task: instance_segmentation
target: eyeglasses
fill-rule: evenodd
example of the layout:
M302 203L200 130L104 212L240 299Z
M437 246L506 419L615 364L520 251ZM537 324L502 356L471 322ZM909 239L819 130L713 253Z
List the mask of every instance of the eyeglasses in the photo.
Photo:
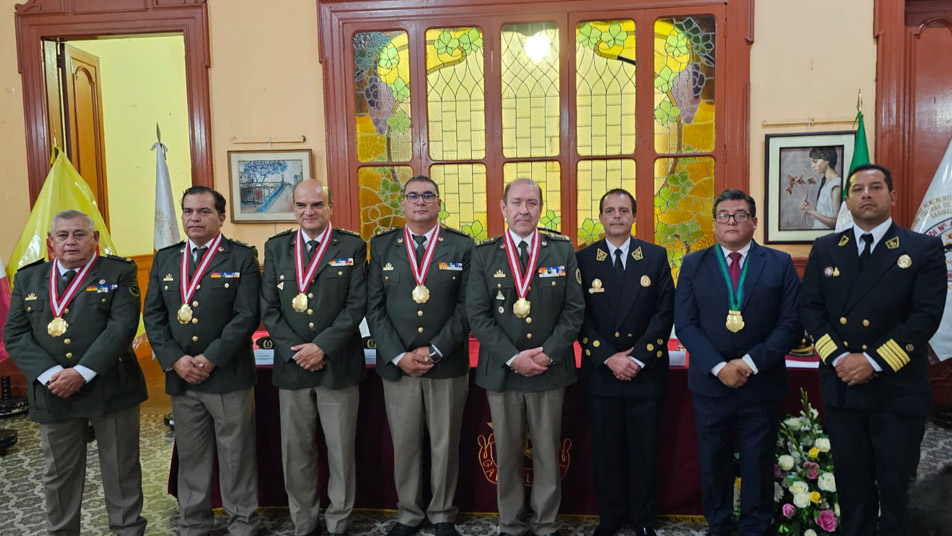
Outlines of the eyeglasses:
M732 218L738 224L747 222L750 218L750 214L746 212L740 212L732 214L725 212L719 212L713 217L717 223L725 224L729 223Z
M435 193L431 192L425 192L421 194L414 192L406 193L404 197L410 204L415 204L418 200L422 199L425 204L429 204L433 202L438 197Z

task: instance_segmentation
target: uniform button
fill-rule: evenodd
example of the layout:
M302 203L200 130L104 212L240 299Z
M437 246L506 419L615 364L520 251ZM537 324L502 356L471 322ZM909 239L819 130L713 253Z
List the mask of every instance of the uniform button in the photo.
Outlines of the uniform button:
M280 280L284 280L285 278L285 277L282 273L279 277Z
M102 298L101 301L103 303L105 303L106 302L106 298Z
M389 276L385 276L384 278L385 280L389 280Z
M847 324L847 320L846 317L841 317L839 320L840 324L844 325Z
M312 322L311 321L308 325L309 328L313 329L314 327L314 323Z
M418 310L418 314L417 312L418 317L422 317L423 316L423 312L422 310Z
M452 276L452 280L456 280L456 276Z
M313 309L308 309L307 312L308 315L313 315Z
M527 333L526 338L528 339L532 339L532 333Z
M870 323L867 319L863 319L862 321L862 325L865 327L867 327L871 324Z
M343 275L343 272L342 271L338 271L338 275L341 276Z
M497 288L501 288L502 284L501 286L501 283L497 283Z
M657 343L659 344L663 344L663 339L659 339L661 338L657 339Z
M627 334L628 338L632 338L632 334L630 333Z
M498 309L499 314L500 313L504 313L504 309L501 305Z
M551 284L551 286L556 286L556 282L554 281L552 281Z
M230 284L226 282L226 283L223 284L224 288L229 288L230 286Z
M911 344L907 344L905 348L908 352L910 352L914 351L914 346Z
M201 284L198 284L196 288L199 289L201 288Z
M585 352L587 356L590 356L591 354L591 350L587 349L586 348Z
M592 346L596 348L598 348L600 345L600 341L598 340L596 340L592 342Z
M308 293L308 298L313 298L313 296L314 298L313 293Z
M64 344L69 345L71 343L71 339L67 338L63 340Z
M649 351L653 351L654 349L654 345L650 343L648 343L646 347L647 350Z
M192 338L191 338L193 342L194 342L198 341L198 336L192 336Z
M199 304L199 302L195 301L193 301L192 304L193 307L197 307Z
M587 344L589 339L586 337L584 338L583 339L583 344Z
M31 306L27 306L26 310L29 312L32 311L32 307Z
M65 355L65 356L67 359L71 359L73 356L74 355L70 352L67 352Z
M193 317L191 320L192 325L193 324L197 324L198 323L198 319L197 317Z
M844 347L847 347L847 350L849 346L848 341L844 340L843 343Z
M531 324L532 323L532 319L531 317L527 317L526 320L527 324Z
M424 329L423 327L418 327L417 331L419 332L417 333L423 333Z
M866 346L865 344L861 346L861 349L865 351L867 348L867 344Z
M168 290L169 289L168 285L164 285L164 290Z
M64 311L64 314L68 314L70 310L67 307Z
M659 358L663 356L663 352L659 350L656 355L657 355L658 359Z
M617 339L618 338L620 337L620 333L619 332L615 332L614 335Z

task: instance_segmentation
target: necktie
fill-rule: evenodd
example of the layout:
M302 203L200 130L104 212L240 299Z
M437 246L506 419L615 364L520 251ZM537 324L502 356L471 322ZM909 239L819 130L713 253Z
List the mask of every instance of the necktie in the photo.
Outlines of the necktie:
M622 253L621 249L616 249L614 252L615 259L614 260L614 268L616 276L619 282L624 282L624 271L625 269L622 260Z
M425 254L425 247L426 237L423 235L413 235L413 239L417 245L415 252L418 268L422 265Z
M865 233L861 235L861 239L865 242L864 248L859 258L861 264L870 257L871 253L873 238L871 233Z
M191 265L193 275L196 270L197 272L197 267L201 262L208 248L205 246L194 248Z
M319 241L313 239L307 241L308 250L306 258L308 265L312 259L315 252L319 245Z
M58 290L61 297L72 282L76 275L76 270L66 270L60 279L60 282Z
M521 241L519 245L520 253L520 258L521 268L523 272L525 272L529 259L528 245L525 241Z
M729 267L729 273L732 283L733 288L737 289L739 277L740 277L741 268L740 264L741 258L741 254L738 252L731 252L728 256L729 256L731 263Z

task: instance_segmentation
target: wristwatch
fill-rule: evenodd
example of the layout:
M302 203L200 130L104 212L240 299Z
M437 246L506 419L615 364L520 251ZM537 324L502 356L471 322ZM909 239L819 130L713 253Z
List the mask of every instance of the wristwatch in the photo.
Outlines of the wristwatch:
M431 344L429 347L429 357L432 363L438 363L442 358L441 354L437 350L435 346Z

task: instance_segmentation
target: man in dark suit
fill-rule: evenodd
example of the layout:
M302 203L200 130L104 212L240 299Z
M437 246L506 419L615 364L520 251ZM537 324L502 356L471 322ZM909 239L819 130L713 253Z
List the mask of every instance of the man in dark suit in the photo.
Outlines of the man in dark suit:
M500 206L508 227L505 235L484 241L475 248L467 289L466 306L471 327L480 344L476 383L486 389L492 417L497 459L497 495L500 533L519 536L530 531L538 536L558 533L559 525L557 518L561 497L560 456L560 435L564 388L576 380L576 365L573 344L583 322L584 302L580 284L581 280L572 246L565 236L537 230L543 204L541 187L531 179L517 179L506 186ZM532 437L533 479L528 520L526 514L523 459L527 428Z
M81 506L86 473L86 435L89 422L96 432L104 495L110 530L117 535L144 535L146 521L140 514L143 505L139 456L139 404L148 397L144 378L131 345L138 324L139 298L135 263L125 258L97 254L99 234L88 214L69 209L55 215L49 236L57 260L50 262L37 261L20 269L16 275L7 321L4 330L4 342L11 357L27 378L30 419L39 423L45 466L42 477L46 502L46 521L49 534L79 535Z
M346 533L356 494L356 479L354 449L359 398L358 383L365 378L365 365L359 328L366 309L366 242L354 233L334 227L330 222L333 204L328 188L317 180L305 180L298 184L294 193L294 212L300 228L277 234L267 241L261 297L263 321L274 343L273 383L279 390L282 460L291 516L298 534L319 535L318 460L314 439L319 417L327 446L329 504L324 513L327 532L333 535Z
M188 240L159 250L154 256L143 317L150 344L166 374L166 392L171 395L179 462L178 495L181 535L206 535L214 525L211 507L212 469L216 446L223 507L231 518L228 527L230 535L256 534L258 525L257 476L254 397L255 367L251 337L259 322L258 315L260 273L256 250L252 247L226 238L220 232L225 216L225 199L217 192L201 185L186 189L182 199L182 221Z
M411 536L426 518L433 524L436 536L459 536L454 524L458 508L453 505L458 477L460 431L468 388L469 354L468 342L469 326L465 310L465 292L473 247L472 238L437 223L441 207L438 186L426 176L415 176L404 185L402 206L407 226L381 233L371 240L367 319L377 352L376 372L383 378L384 398L394 449L394 476L398 497L398 516L389 536ZM423 450L425 432L430 436L431 497L424 510L423 497Z
M624 189L613 189L602 196L599 207L605 238L578 252L577 256L586 303L585 317L579 339L584 354L579 375L589 412L592 437L593 463L599 520L594 536L612 536L628 523L637 534L654 535L653 522L657 475L657 462L663 404L669 363L667 345L673 323L674 307L674 287L665 249L630 236L636 205L632 195Z
M767 534L773 515L773 470L781 401L788 391L784 356L803 335L796 306L800 283L790 255L759 245L751 239L757 224L755 201L741 190L725 190L714 202L714 232L717 244L684 257L676 291L675 320L676 334L689 353L689 387L692 392L699 446L703 506L711 536L731 535L732 526L734 475L733 453L740 451L741 493L741 515L738 527L742 536Z
M928 342L939 326L946 298L946 269L941 240L898 227L890 218L896 195L889 170L879 165L859 166L848 179L846 204L853 218L853 227L822 237L815 242L805 270L800 302L801 317L822 361L820 374L825 420L831 441L843 534L849 536L880 534L894 536L908 535L907 490L916 477L926 418L932 409L928 367Z

